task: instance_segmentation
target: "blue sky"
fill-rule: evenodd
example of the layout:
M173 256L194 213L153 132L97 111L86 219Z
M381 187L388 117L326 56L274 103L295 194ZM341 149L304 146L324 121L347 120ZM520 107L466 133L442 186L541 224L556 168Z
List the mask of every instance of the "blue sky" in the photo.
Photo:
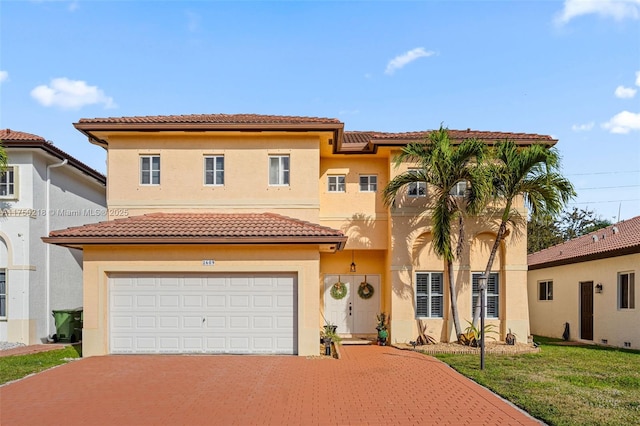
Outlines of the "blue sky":
M608 220L625 219L640 215L640 0L495 1L331 2L289 1L275 2L155 1L8 1L0 2L0 127L35 133L100 171L105 171L105 154L71 126L81 118L142 115L210 113L245 113L299 115L339 118L348 130L415 131L437 128L442 123L449 128L548 134L558 139L564 172L579 191L573 205L594 210Z

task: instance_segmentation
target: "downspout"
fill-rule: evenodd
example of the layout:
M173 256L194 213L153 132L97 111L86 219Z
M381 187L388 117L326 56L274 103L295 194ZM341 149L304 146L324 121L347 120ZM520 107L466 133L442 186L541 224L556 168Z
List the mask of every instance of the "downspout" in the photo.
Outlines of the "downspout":
M50 173L50 169L60 167L66 165L69 159L65 159L61 162L47 165L46 170L46 178L45 211L45 234L48 238L50 231L50 218L51 214L50 203L50 182L51 178ZM46 283L45 287L46 295L46 326L47 338L50 333L51 314L50 301L50 244L46 243L45 257Z

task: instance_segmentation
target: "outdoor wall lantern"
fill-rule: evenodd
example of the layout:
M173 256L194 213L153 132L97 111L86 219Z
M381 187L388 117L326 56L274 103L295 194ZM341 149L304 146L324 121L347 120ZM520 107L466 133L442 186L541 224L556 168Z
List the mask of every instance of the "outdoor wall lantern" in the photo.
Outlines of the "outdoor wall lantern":
M598 283L595 287L595 292L598 293L602 293L603 289L603 287L602 283Z
M356 265L354 261L354 252L352 249L352 261L350 267L350 271L351 273L355 273L356 271Z

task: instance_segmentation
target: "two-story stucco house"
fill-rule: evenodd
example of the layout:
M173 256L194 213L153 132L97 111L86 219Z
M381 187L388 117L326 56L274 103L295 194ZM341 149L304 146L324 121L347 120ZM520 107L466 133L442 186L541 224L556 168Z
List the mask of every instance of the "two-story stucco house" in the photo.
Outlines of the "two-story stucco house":
M640 215L605 228L529 255L528 290L532 333L547 336L625 348L640 349L640 291L636 291L635 278L640 271ZM563 336L568 323L568 336Z
M0 340L30 344L43 343L56 332L51 310L71 309L82 307L82 250L44 244L41 239L52 230L99 221L106 217L105 176L64 152L40 136L3 128L0 132L0 140L8 155L8 168L0 174Z
M317 354L321 326L327 321L338 325L338 333L349 336L375 336L376 314L383 311L390 314L390 337L393 342L407 342L417 337L416 319L425 321L428 334L443 342L454 338L443 261L432 254L429 220L414 220L429 202L429 187L411 185L391 209L383 204L382 190L390 179L413 165L393 166L394 155L408 142L423 140L427 132L391 133L344 131L344 124L336 119L282 116L217 114L83 119L73 125L94 143L108 150L108 222L51 232L46 242L84 250L84 354L197 352ZM500 249L490 280L488 321L496 324L503 335L510 329L524 340L529 333L526 275L526 237L509 237ZM461 320L471 320L475 278L484 270L495 234L495 224L481 217L467 224L468 248L454 266ZM508 137L521 144L557 142L546 135L464 131L449 131L456 142L474 136L491 143Z

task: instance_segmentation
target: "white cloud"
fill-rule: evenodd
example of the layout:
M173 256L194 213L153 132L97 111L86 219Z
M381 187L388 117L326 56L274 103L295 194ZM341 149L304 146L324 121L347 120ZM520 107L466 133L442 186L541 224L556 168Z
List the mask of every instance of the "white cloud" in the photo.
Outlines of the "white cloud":
M200 28L200 23L201 19L199 15L191 11L187 11L186 13L187 19L187 26L188 30L192 33L197 32Z
M8 72L3 70L0 70L0 83L7 81L9 76Z
M76 0L71 2L68 7L68 10L72 12L78 9L79 5L79 2Z
M602 128L609 130L612 133L622 134L626 134L632 131L640 131L640 113L633 113L628 111L624 111L617 114L613 117L607 122L602 124Z
M572 125L571 129L574 131L590 131L594 126L594 122L589 122L591 123L581 124L576 124Z
M397 70L402 68L408 64L422 57L427 57L431 56L436 53L432 51L426 51L424 48L420 47L411 50L390 60L385 70L385 74L391 75Z
M628 88L621 85L616 88L616 89L614 93L617 98L632 98L636 95L637 90L633 88Z
M89 86L85 81L79 80L71 80L63 77L52 79L50 85L41 85L34 88L31 92L31 96L44 106L57 106L66 109L78 109L86 105L103 104L105 108L116 108L117 106L111 97L106 96L104 92L96 86Z
M556 24L561 25L568 23L572 19L579 16L591 14L596 14L603 17L611 17L619 21L626 18L637 19L640 17L640 0L565 0L563 10L555 16L555 20Z
M636 75L635 85L640 87L640 71L638 71L637 70Z

